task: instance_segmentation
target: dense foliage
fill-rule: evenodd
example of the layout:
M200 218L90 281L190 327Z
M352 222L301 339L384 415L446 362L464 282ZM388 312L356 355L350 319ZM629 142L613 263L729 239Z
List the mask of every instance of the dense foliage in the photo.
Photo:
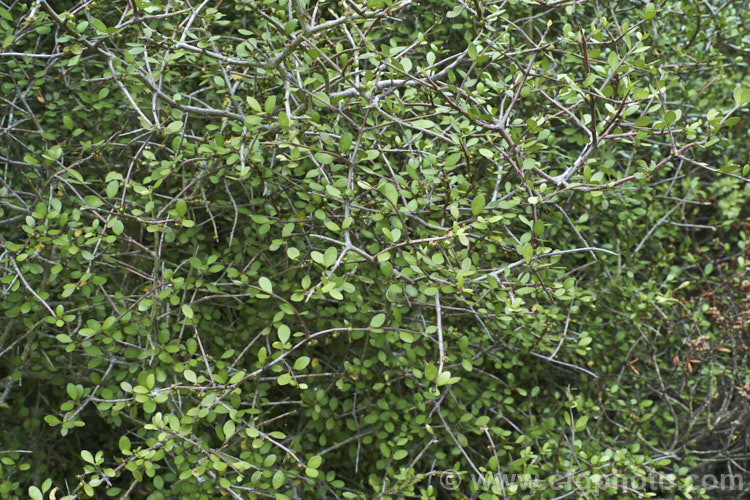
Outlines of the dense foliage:
M743 1L393 1L220 0L20 1L0 1L0 244L0 498L124 497L145 498L545 498L706 497L712 493L691 474L744 474L749 466L746 437L750 416L748 234L750 200L748 131L750 16ZM543 481L530 488L512 474L527 474Z

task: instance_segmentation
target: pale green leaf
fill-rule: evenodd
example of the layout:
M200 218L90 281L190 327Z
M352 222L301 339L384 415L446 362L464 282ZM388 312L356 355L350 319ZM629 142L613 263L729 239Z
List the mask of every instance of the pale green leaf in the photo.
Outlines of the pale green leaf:
M484 208L485 208L486 204L485 196L482 194L478 194L474 199L471 204L472 215L476 216L483 212Z
M381 313L379 313L372 317L372 318L370 322L370 327L374 328L378 328L384 324L386 318L385 314Z
M523 246L522 251L522 255L527 264L531 262L533 255L534 251L532 245L529 243L527 243Z
M191 306L187 305L188 304L183 304L182 307L182 311L185 317L189 319L193 318L194 314L193 310L192 310Z
M288 341L291 335L291 331L289 327L283 324L278 327L277 332L278 337L281 343L284 344Z
M437 386L442 386L447 384L451 378L451 372L449 371L445 371L441 373L440 374L437 379Z
M29 495L32 500L43 500L43 495L41 491L38 487L34 486L29 486L28 491Z
M227 420L224 424L222 430L224 434L225 438L225 440L228 440L236 431L236 426L233 420Z
M273 292L273 286L271 281L266 277L263 277L259 278L258 283L261 289L266 292L270 294Z
M302 356L295 361L294 365L294 369L298 371L303 370L308 366L310 362L310 358L306 356Z

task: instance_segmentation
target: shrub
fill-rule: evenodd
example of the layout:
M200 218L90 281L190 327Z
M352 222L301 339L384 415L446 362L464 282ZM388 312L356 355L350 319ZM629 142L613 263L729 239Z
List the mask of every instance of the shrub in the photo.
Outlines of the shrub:
M677 490L683 499L704 495L689 473L723 470L744 457L739 433L747 422L747 245L748 167L743 116L749 96L742 28L750 21L742 3L692 3L444 2L220 2L150 1L64 3L43 1L0 7L4 66L0 201L2 289L0 496L247 498L478 498L655 495ZM669 485L631 487L621 479L667 477ZM541 478L532 491L515 473Z

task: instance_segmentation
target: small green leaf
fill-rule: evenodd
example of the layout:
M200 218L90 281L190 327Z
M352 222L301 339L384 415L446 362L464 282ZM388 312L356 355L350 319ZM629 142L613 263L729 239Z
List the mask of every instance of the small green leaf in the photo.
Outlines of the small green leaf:
M458 162L461 159L462 155L461 153L454 153L447 157L445 161L445 167L449 169L454 167Z
M523 246L522 251L522 255L527 264L531 262L533 255L534 251L532 245L529 243L527 243Z
M59 425L61 423L60 419L53 415L47 415L43 418L48 425L53 426Z
M131 448L131 443L130 439L126 436L121 436L119 440L119 449L123 452L129 452Z
M230 378L228 383L231 385L239 383L245 376L246 372L239 370L241 371L238 371Z
M319 91L314 93L314 96L317 101L323 103L327 105L330 105L330 100L329 96L325 93L321 91Z
M90 452L86 450L82 450L80 453L83 460L91 464L95 464L95 461L93 456Z
M291 332L290 328L286 325L283 324L278 327L277 332L277 333L279 340L282 344L286 344L286 343L289 339L291 335Z
M117 194L119 187L119 181L115 180L113 180L108 183L106 187L105 192L108 198L113 198Z
M306 356L302 356L295 361L294 365L294 369L298 371L303 370L308 366L310 362L310 358Z
M457 17L463 12L465 8L464 6L459 4L446 14L446 17L450 19Z
M270 294L273 292L273 287L271 281L266 277L260 277L258 283L259 285L262 290Z
M113 233L118 236L122 234L122 233L125 229L125 226L120 219L114 219L112 222L112 233Z
M88 195L83 198L86 204L86 205L92 208L97 208L103 205L104 202L98 197L94 195Z
M225 441L229 439L236 431L236 426L233 420L227 420L224 424L222 430L224 434L225 438Z
M353 137L351 133L347 132L341 135L339 145L339 152L343 153L349 150L352 144Z
M372 317L370 324L370 327L374 328L378 328L384 324L386 317L384 313L379 313Z
M62 147L59 145L55 145L50 148L47 151L46 155L55 160L59 160L62 154Z
M322 457L318 456L313 456L315 457L310 458L307 464L307 467L315 469L318 469L322 463Z
M577 419L576 419L574 427L576 431L581 431L585 429L588 420L588 416L584 415Z
M261 112L262 111L261 107L259 103L255 98L251 96L247 96L246 98L246 102L247 102L251 109L257 112Z
M322 164L327 165L332 163L334 159L334 156L328 153L323 152L319 152L314 154L314 156L316 160Z
M272 478L272 484L274 489L278 489L285 483L286 477L283 471L279 469L274 474Z
M409 122L413 125L420 128L427 129L435 127L435 123L433 121L425 119L420 119Z
M451 372L449 371L444 371L438 376L437 381L437 387L447 384L451 377Z
M336 247L329 247L326 251L323 256L323 265L326 267L331 267L336 261L338 253Z
M187 203L183 200L181 199L176 202L175 206L175 210L179 217L184 217L187 211Z
M189 305L183 303L182 307L182 311L185 317L189 319L193 319L194 313L192 309Z
M101 33L107 33L107 28L106 26L103 22L98 19L92 17L91 19L91 23L92 25L96 30L97 31Z
M382 187L382 192L387 199L395 206L397 205L398 197L398 192L395 186L389 182L385 182Z
M186 369L183 373L184 378L189 382L194 383L198 382L197 381L197 377L194 371L190 370L191 369Z
M29 486L28 491L29 495L32 500L43 500L43 495L41 491L38 487L34 486Z
M538 219L534 222L533 227L533 231L535 235L540 236L544 233L545 226L543 221Z
M482 427L487 425L490 421L490 417L484 415L477 418L475 423L478 427Z
M648 4L647 4L645 9L644 18L645 20L649 20L656 16L655 7L655 5L651 3Z
M481 194L475 197L471 204L472 215L476 216L479 215L484 209L486 205L485 195Z
M746 103L750 101L750 89L745 89L738 87L734 92L734 98L737 106L741 106Z
M178 120L179 121L174 121L169 124L165 129L166 133L173 134L181 132L183 128L183 122Z
M279 125L282 129L287 130L290 128L290 121L286 113L282 111L278 115L278 119Z
M273 110L275 106L276 100L276 96L270 96L266 98L264 105L264 109L266 113L271 113Z
M323 255L321 252L315 251L311 251L310 255L313 261L317 263L322 265L323 263Z
M410 332L404 331L400 331L399 334L399 338L404 342L409 343L413 343L414 341L414 337Z

